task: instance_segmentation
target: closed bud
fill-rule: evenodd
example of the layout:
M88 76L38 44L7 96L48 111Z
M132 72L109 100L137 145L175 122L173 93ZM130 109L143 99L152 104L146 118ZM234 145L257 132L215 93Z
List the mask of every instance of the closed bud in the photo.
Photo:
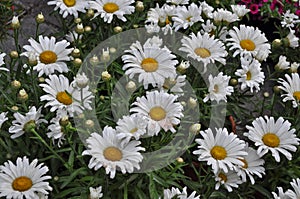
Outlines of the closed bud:
M18 17L14 16L13 17L13 18L11 22L11 27L14 29L18 29L20 27L20 23Z
M115 29L113 29L115 33L118 33L122 32L123 29L121 28L123 27L117 26L115 27L113 28Z
M274 39L272 43L272 47L275 48L277 48L281 46L282 45L282 41L279 39Z
M111 75L107 72L109 71L104 71L103 73L102 71L101 77L102 75L102 80L105 81L109 81L111 79Z
M89 128L93 128L94 126L94 122L91 120L86 120L85 125L85 126Z
M263 95L266 99L267 98L270 96L269 92L264 92Z
M23 130L27 133L31 132L32 130L36 128L36 125L35 120L32 120L28 121L28 122L24 124Z
M19 55L17 51L11 51L10 53L10 57L13 59L15 59L19 57Z
M67 127L65 126L69 125L70 122L68 116L66 116L62 117L59 121L59 124L64 127Z
M187 68L189 68L190 64L189 61L181 61L181 62L177 68L176 68L179 73L184 74L185 73Z
M34 66L38 64L36 63L38 63L36 54L33 52L29 52L28 57L28 63L30 66Z
M78 24L82 22L81 18L75 18L74 21L75 24Z
M231 86L236 86L238 84L238 80L234 78L231 78L229 83L230 83Z
M77 25L75 29L75 32L79 34L83 34L84 32L84 28L82 23L81 23L77 24Z
M44 22L45 20L44 15L41 13L37 15L36 18L36 22L39 23L39 24Z
M82 60L79 58L75 58L73 61L74 66L79 67L82 65Z
M274 93L279 94L281 91L282 90L278 87L280 86L274 86L273 89Z
M39 76L38 81L41 83L45 82L45 78L44 77L40 77Z
M139 25L137 24L133 24L133 28L137 29L138 27L139 29Z
M191 125L189 129L189 132L195 134L195 135L200 133L201 125L202 124L196 123L192 125Z
M197 99L190 97L187 104L188 104L188 107L192 109L196 108L198 105Z
M15 80L11 82L11 85L13 89L19 89L21 86L21 82L17 80Z
M142 12L144 9L144 5L142 1L138 1L137 0L136 5L135 7L137 11Z
M92 31L92 30L91 26L85 26L84 28L84 32L87 32L88 33Z
M298 72L298 68L300 65L299 63L295 62L293 62L290 67L289 72L293 73L297 73Z
M131 93L135 91L136 90L136 86L135 82L131 81L129 81L126 85L126 90Z
M59 179L59 177L58 176L54 176L53 179L54 181L58 181Z
M179 157L175 159L177 160L176 161L179 163L184 163L184 162L183 158Z
M100 96L100 100L103 101L105 100L105 96L101 95Z
M93 18L94 16L94 10L92 9L88 9L87 13L86 14L87 17L89 18Z
M80 50L76 48L72 51L71 55L75 58L76 58L80 57L81 53L80 55Z
M12 111L18 112L17 111L19 110L18 106L13 106L11 107Z
M99 60L97 56L95 55L94 55L89 59L89 63L94 66L98 65L99 64Z
M112 47L110 49L109 47L109 52L113 54L114 52L115 54L117 50L115 49L117 48Z
M23 89L21 89L18 94L18 100L22 101L23 102L27 100L28 100L28 96L27 92Z
M108 47L107 50L102 49L104 50L102 50L101 61L106 62L108 62L110 59L110 55Z

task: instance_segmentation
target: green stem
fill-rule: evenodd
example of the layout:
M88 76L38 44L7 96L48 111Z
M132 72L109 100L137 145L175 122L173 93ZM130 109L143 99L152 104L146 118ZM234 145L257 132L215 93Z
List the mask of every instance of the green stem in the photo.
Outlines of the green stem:
M35 130L36 129L31 129L31 131L44 145L58 158L68 170L70 169L68 163L55 151L49 146L46 142Z

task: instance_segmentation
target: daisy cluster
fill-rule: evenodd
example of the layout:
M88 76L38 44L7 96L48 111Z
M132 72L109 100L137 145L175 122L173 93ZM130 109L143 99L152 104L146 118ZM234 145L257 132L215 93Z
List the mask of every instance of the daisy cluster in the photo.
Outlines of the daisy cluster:
M253 197L298 198L300 182L296 170L299 160L293 157L299 156L300 105L299 48L299 3L290 1L239 1L234 5L217 1L170 0L163 1L105 0L50 0L46 2L64 24L58 35L46 35L39 32L38 26L46 20L41 12L36 18L36 35L29 38L25 46L17 45L22 22L15 16L10 23L16 43L15 50L0 53L1 94L0 99L0 197L11 199L71 198L78 197L97 199L104 197L111 198L165 198L196 199L214 197L226 198L231 197L249 198ZM261 29L262 25L254 26L248 21L250 14L257 14L267 6L279 22L273 29L277 39L273 40ZM147 159L144 155L161 149L169 152L157 155L166 158L166 167L143 174L145 168L155 168L158 164L154 159ZM134 29L139 33L143 29L142 39L117 37L127 30ZM120 95L131 94L129 102L114 100L114 93L120 86L125 88L119 91ZM116 36L117 44L107 42L100 53L92 50L111 36ZM113 109L119 103L129 111L125 115L120 107L116 111L119 118L115 119ZM167 156L176 155L180 148L184 148L185 153L170 162ZM176 136L182 139L166 150L165 146ZM224 115L225 121L220 125L215 115ZM190 145L181 147L191 136L193 140ZM124 85L116 84L121 77L125 77ZM283 191L289 184L287 178L294 190ZM193 95L189 92L188 85L194 89ZM76 124L78 120L83 121L83 125ZM220 107L215 114L212 110Z

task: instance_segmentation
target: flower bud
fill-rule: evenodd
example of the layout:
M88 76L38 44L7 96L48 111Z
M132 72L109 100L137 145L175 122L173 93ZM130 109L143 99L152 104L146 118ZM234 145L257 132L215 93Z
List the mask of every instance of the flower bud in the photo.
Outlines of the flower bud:
M280 86L274 86L273 89L274 93L279 94L281 91L282 90L278 87Z
M69 125L70 122L68 116L66 116L62 117L59 121L59 124L64 127L67 127L65 126Z
M95 55L94 55L89 59L89 63L94 66L98 65L99 64L99 60L97 56Z
M81 18L75 18L74 21L75 24L78 24L82 22Z
M76 84L79 88L85 88L88 84L89 80L86 76L85 73L81 73L83 74L77 74L75 78Z
M277 48L281 46L282 45L282 41L279 39L275 39L274 41L273 39L272 46L273 48Z
M26 133L28 133L32 131L32 130L36 128L35 120L30 120L29 122L25 123L23 128Z
M93 121L89 119L90 120L86 120L85 125L85 126L89 128L93 128L94 126L94 122Z
M230 83L231 86L236 86L238 84L238 80L234 78L231 78L229 83Z
M139 25L137 24L133 24L133 28L137 29L138 27L139 29Z
M17 51L11 51L10 53L10 57L13 59L15 59L19 57L19 55Z
M269 92L264 92L263 95L266 99L267 98L270 96Z
M27 92L23 89L21 89L18 94L18 99L23 102L27 100L28 100L28 96Z
M44 15L41 13L37 15L36 18L36 22L39 24L43 23L45 20Z
M184 162L183 158L179 157L175 159L177 160L176 161L179 163L184 163Z
M187 68L189 68L190 64L189 61L181 61L180 65L176 68L179 73L184 74L185 73Z
M87 17L89 18L93 18L94 16L94 10L92 9L88 9L87 13L86 14Z
M81 57L80 56L81 54L79 49L77 48L76 48L72 51L71 55L75 58Z
M38 81L41 83L45 82L45 78L44 77L40 77L39 76Z
M79 67L82 65L82 60L79 58L75 58L73 61L74 66Z
M34 66L38 64L36 63L38 63L36 54L33 52L29 52L28 57L28 63L30 66Z
M289 72L293 73L297 73L298 72L298 68L300 65L299 63L295 62L293 62L290 67Z
M196 108L198 105L197 99L190 97L187 104L188 104L188 107L192 109Z
M83 34L84 32L84 28L82 23L81 23L77 24L77 25L75 29L75 32L79 34Z
M11 27L14 29L18 29L20 27L20 23L18 17L14 16L13 17L13 18L11 22Z
M191 125L189 129L189 132L194 134L196 134L194 135L199 134L201 128L201 124L197 123L196 123L192 125Z
M100 100L103 101L105 100L105 96L101 95L100 96Z
M122 27L118 26L115 26L117 27L113 27L115 28L113 29L115 33L119 33L122 32Z
M15 80L11 82L11 85L13 89L19 89L21 86L21 82L17 80Z
M84 32L87 32L88 33L92 31L92 30L91 26L85 26L84 28Z
M107 50L102 49L104 50L102 50L103 52L101 56L101 61L106 62L108 62L110 59L109 49L107 47Z
M144 5L142 1L138 1L137 0L136 5L135 7L137 11L142 12L144 9Z
M13 106L11 107L12 111L18 112L17 111L19 110L18 106Z
M117 50L115 49L117 48L112 47L110 49L109 47L109 52L113 54L114 52L115 54Z
M111 79L111 75L107 72L109 71L104 71L103 73L102 71L101 77L102 75L102 80L105 81L109 81Z
M135 91L136 90L136 86L135 82L131 81L129 81L126 85L126 90L131 93Z

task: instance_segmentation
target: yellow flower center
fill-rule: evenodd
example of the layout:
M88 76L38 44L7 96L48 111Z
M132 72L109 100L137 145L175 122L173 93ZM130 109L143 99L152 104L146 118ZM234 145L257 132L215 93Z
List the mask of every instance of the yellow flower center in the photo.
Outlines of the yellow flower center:
M222 179L220 180L226 182L227 180L227 176L223 173L221 173L217 176Z
M241 48L242 48L248 51L253 51L256 47L255 43L252 41L248 39L244 39L246 40L241 40L240 43Z
M192 17L191 15L190 17L186 18L187 21L190 22Z
M214 86L213 92L217 93L219 90L219 86L217 84L215 85Z
M224 147L220 146L214 146L211 150L210 152L213 158L218 160L222 160L226 158L227 154L227 153Z
M244 166L243 164L242 168L247 169L248 168L248 164L246 160L244 159L239 158L237 159L244 163Z
M64 91L62 92L58 92L56 96L56 99L61 103L65 105L69 105L72 104L73 100L72 101L72 96Z
M68 7L72 7L76 4L76 0L63 0L63 3Z
M300 91L296 91L293 93L293 97L294 97L298 100L300 101Z
M143 60L141 64L142 69L143 68L145 72L153 72L157 70L158 68L158 63L155 59L151 58L147 58L143 59Z
M194 51L196 55L200 56L202 58L206 58L211 56L211 54L209 50L205 48L196 48Z
M14 190L22 192L28 190L32 187L32 180L29 178L25 176L23 176L16 178L12 183L12 187Z
M152 119L156 121L159 121L165 118L166 116L166 112L162 107L158 106L156 107L154 107L150 109L149 115L151 118Z
M57 57L56 53L52 52L54 51L47 50L45 51L43 51L39 56L41 62L45 64L48 64L55 63L57 59Z
M108 13L113 13L119 10L119 6L115 3L109 2L110 3L106 3L103 7L103 10Z
M268 146L270 147L274 147L272 148L279 146L280 142L280 140L278 136L273 133L268 133L266 134L262 137L262 139L263 143Z
M108 147L104 150L103 154L106 159L110 161L120 161L122 158L122 154L121 150L115 147Z
M171 24L171 20L169 19L172 17L167 16L165 21L166 25Z
M251 80L252 76L251 72L249 70L246 74L246 80Z
M138 131L138 128L132 128L134 129L130 130L131 131L129 132L133 134Z

